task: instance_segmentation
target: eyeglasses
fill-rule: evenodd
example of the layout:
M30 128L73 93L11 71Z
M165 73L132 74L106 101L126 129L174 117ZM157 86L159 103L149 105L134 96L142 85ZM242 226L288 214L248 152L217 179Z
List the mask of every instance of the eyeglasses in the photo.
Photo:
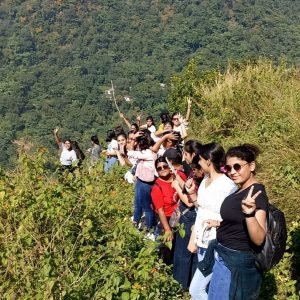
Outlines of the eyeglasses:
M172 118L172 120L177 121L180 119L178 118Z
M245 165L249 164L250 163L246 163L242 165L241 165L237 163L236 162L233 166L227 165L224 166L226 172L228 173L232 171L232 168L237 172L241 170Z
M161 165L163 166L159 166L156 168L158 172L162 171L163 170L169 169L169 166L167 165Z

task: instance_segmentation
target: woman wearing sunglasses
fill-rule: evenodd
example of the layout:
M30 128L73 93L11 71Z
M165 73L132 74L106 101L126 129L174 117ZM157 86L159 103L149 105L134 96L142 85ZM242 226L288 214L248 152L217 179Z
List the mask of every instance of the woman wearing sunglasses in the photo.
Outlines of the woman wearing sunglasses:
M228 196L224 201L221 207L220 213L223 220L219 225L215 221L213 226L219 226L217 232L217 242L211 245L210 248L215 250L215 257L209 291L209 299L258 299L262 275L257 269L255 265L255 252L260 251L266 235L266 214L268 203L268 199L263 185L259 184L255 177L256 163L256 159L259 153L259 149L255 145L245 144L240 146L230 148L226 154L226 162L225 169L228 175L240 188L234 193ZM210 272L209 268L205 271L204 267L200 265L204 272ZM207 254L209 258L209 250Z
M155 162L155 166L158 176L157 180L153 186L151 193L152 200L155 210L158 215L160 223L157 225L156 236L165 235L167 241L173 241L174 237L171 226L169 225L169 221L172 214L177 207L179 198L184 198L186 197L182 192L181 188L176 184L175 175L171 170L167 162L166 157L159 157ZM172 259L174 247L172 247L172 253L165 247L160 246L159 248L161 256L162 256L166 264L170 264L173 262ZM178 170L177 173L184 181L186 178L184 173Z
M216 226L212 226L210 223L217 224L221 221L220 210L221 205L225 198L232 193L237 190L237 188L233 181L221 172L221 167L224 166L225 158L225 152L222 146L216 143L210 143L201 146L198 153L194 158L196 160L198 155L198 162L205 174L204 178L199 187L197 195L196 196L194 183L192 183L193 188L188 189L188 191L192 200L198 208L196 220L193 230L195 232L191 235L195 237L194 242L198 248L198 261L202 261L207 250L209 242L216 238ZM193 299L207 299L207 287L210 281L211 275L205 276L197 269L192 280L189 291Z

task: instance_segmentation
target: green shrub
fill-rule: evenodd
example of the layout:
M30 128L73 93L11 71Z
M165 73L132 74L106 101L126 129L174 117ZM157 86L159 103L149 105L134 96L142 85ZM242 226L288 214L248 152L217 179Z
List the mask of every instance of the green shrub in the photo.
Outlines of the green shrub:
M122 179L124 171L116 168L110 175L104 175L101 171L101 166L92 169L84 168L64 176L51 175L45 168L47 154L42 149L34 160L27 155L22 155L16 170L8 172L1 171L0 186L0 258L1 262L0 279L0 293L3 299L173 299L183 296L179 286L173 279L168 268L158 259L154 242L143 239L144 234L136 230L131 223L133 188Z
M300 91L300 70L296 68L287 68L284 64L276 66L269 61L260 59L255 62L231 65L223 73L216 71L205 74L198 71L194 61L182 73L173 78L173 88L169 96L170 109L184 107L184 97L189 96L193 98L193 104L194 113L191 118L189 136L204 142L219 141L225 148L242 143L253 143L258 145L262 151L259 161L258 179L265 185L270 201L283 210L289 225L289 245L284 258L277 267L265 276L265 281L262 292L262 300L268 295L270 299L297 299L297 279L299 287L299 238L299 222L293 223L299 215L300 165L299 149L300 133L300 107L299 103ZM188 81L189 90L181 88ZM291 239L295 239L293 246Z

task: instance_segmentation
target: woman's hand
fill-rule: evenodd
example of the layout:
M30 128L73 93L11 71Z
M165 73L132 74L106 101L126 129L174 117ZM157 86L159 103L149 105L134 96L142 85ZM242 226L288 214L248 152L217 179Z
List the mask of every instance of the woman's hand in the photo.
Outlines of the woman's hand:
M171 241L175 238L174 237L172 230L165 230L165 232L164 237L165 241Z
M56 135L59 130L59 128L57 126L53 131L54 134Z
M244 200L243 199L241 204L243 213L247 216L247 215L251 215L255 213L256 209L256 204L255 200L261 192L262 191L259 191L253 195L252 195L254 187L253 185L250 189L248 194L246 198Z
M173 180L171 184L172 187L177 190L177 189L181 189L180 188L179 184L177 180Z
M220 221L209 219L208 220L204 220L202 223L202 226L207 228L209 229L213 227L217 227L216 228L220 226Z
M185 188L188 194L190 195L195 194L196 185L195 184L193 178L189 178L185 183Z
M145 134L141 131L139 131L135 133L134 136L135 139L139 137L144 135Z

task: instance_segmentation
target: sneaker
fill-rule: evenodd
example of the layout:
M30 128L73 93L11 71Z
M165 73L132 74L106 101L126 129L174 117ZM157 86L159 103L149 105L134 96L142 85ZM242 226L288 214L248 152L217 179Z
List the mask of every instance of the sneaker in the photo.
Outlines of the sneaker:
M152 240L150 241L155 241L155 235L153 233L149 232L145 235L145 239Z

